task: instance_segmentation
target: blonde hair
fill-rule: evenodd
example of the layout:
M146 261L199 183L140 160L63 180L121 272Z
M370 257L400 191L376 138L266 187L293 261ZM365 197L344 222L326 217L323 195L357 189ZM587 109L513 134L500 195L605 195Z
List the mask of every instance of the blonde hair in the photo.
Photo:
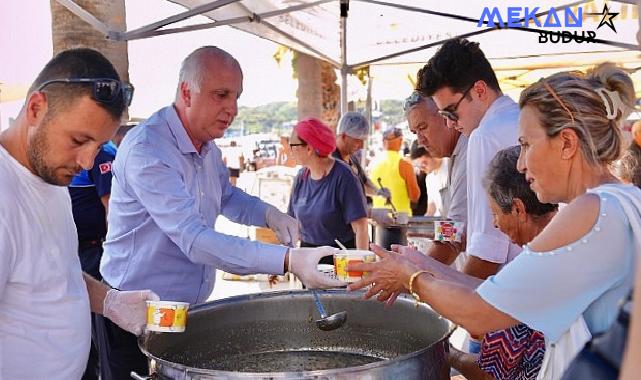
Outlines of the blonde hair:
M527 106L535 107L541 115L541 123L548 137L554 137L567 128L574 130L578 137L583 155L591 165L607 165L619 158L622 153L623 147L620 125L633 109L636 100L633 83L628 74L611 63L604 63L584 74L580 72L560 72L533 84L522 92L519 103L521 109Z

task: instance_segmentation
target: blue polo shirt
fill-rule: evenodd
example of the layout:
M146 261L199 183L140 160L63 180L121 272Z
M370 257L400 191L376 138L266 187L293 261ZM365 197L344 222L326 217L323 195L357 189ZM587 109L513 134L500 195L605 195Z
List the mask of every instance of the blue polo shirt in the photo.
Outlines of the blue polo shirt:
M69 191L72 202L72 208L74 220L77 227L79 241L98 240L104 239L107 233L106 216L105 209L101 201L101 197L111 193L112 171L112 162L115 158L116 152L116 147L110 141L102 146L95 159L92 169L88 170L83 170L73 178L69 187Z
M297 175L290 199L288 214L299 220L302 241L316 245L326 245L331 246L335 245L334 238L344 242L355 239L355 234L350 223L354 221L367 216L365 199L360 181L347 164L336 159L334 165L328 174L319 180L315 180L310 177L308 169L304 168Z

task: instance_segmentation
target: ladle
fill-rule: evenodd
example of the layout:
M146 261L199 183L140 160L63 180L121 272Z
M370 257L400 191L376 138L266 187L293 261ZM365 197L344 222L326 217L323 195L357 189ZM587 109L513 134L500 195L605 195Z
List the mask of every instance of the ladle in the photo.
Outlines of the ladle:
M316 306L320 314L321 318L315 321L317 326L320 330L327 331L331 331L340 328L345 322L347 318L347 314L346 311L342 311L329 316L320 300L320 296L318 294L316 290L311 290L313 295Z
M397 211L394 205L391 200L391 197L390 197L386 199L386 204L390 205L392 209L392 213L395 220ZM381 188L385 187L383 186L381 177L378 177L377 180L378 183Z
M345 323L347 316L346 311L342 311L328 316L328 315L322 303L318 294L315 290L311 290L313 295L316 307L320 314L321 318L315 321L318 328L324 331L330 331L341 327ZM346 251L348 249L337 239L334 240L340 248Z

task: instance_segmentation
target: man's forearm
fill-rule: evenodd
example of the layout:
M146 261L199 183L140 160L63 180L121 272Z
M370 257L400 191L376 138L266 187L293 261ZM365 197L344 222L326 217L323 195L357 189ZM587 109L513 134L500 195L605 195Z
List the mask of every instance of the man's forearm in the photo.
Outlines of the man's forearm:
M449 265L453 263L456 259L459 254L462 250L461 243L443 242L435 242L431 247L427 253L427 255L442 263Z
M103 314L103 310L104 300L108 291L110 290L110 287L103 283L95 279L88 274L83 272L83 277L86 284L89 297L91 311L98 314Z

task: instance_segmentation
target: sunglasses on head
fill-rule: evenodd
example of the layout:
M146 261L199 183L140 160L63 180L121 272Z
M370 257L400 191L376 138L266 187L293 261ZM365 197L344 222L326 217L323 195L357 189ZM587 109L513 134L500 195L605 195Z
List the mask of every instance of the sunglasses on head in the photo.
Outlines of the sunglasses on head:
M133 96L134 88L131 84L114 79L106 78L61 78L46 81L38 87L37 91L42 91L47 86L54 83L93 84L93 99L99 102L106 103L111 103L122 93L123 102L128 107L130 106Z
M442 110L437 110L438 114L445 118L455 122L459 120L459 116L457 112L458 107L465 98L469 92L474 86L474 84L473 84L465 91L464 91L462 96L457 102L457 103Z
M404 100L403 105L403 111L407 113L409 110L423 100L423 96L417 91L414 91L409 97Z

